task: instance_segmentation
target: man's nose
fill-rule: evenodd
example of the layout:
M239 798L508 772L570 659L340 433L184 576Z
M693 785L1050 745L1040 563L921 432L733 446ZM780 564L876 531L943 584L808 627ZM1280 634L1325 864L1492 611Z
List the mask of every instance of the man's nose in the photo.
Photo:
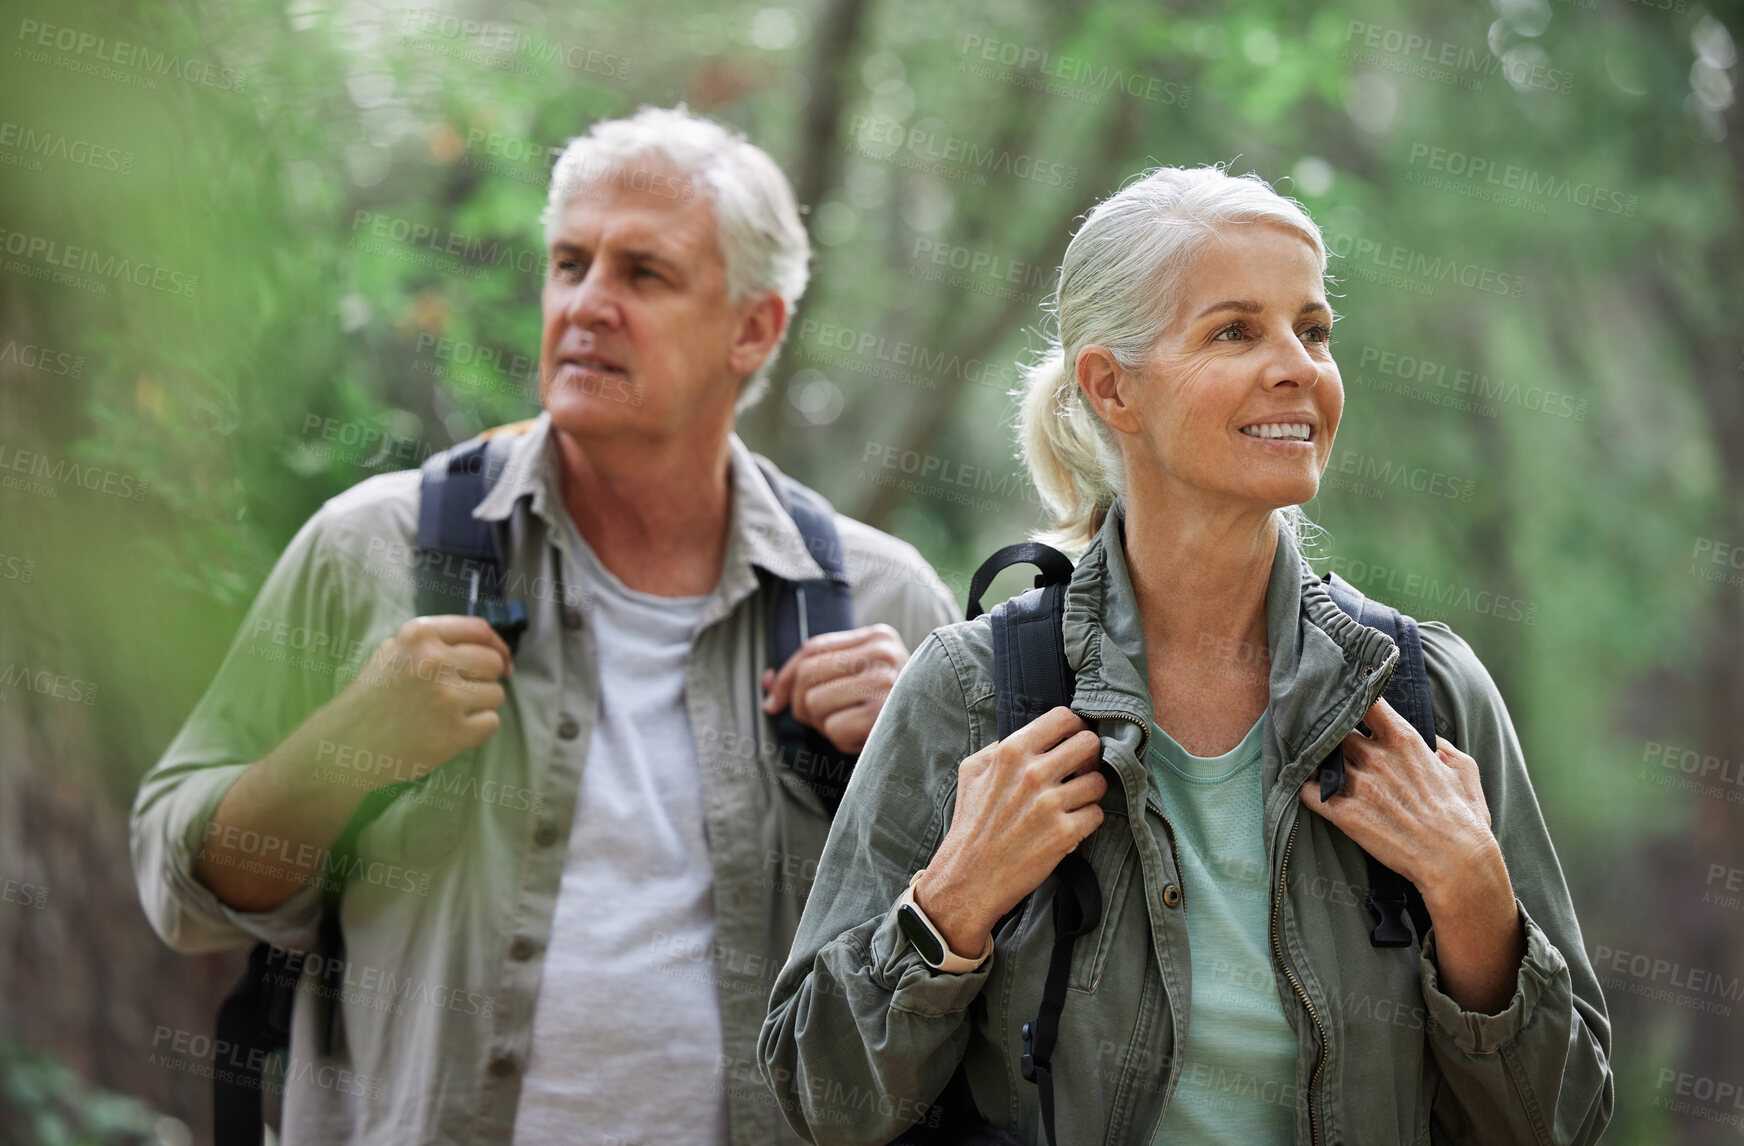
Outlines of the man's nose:
M619 324L621 315L612 285L608 280L604 260L595 260L581 280L569 289L563 305L564 318L570 324L582 328L613 327Z

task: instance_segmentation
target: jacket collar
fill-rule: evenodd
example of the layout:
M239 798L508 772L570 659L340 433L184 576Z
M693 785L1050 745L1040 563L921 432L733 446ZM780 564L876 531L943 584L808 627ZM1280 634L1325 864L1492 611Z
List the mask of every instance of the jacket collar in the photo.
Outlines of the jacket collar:
M786 581L816 580L827 575L810 553L799 530L774 493L748 448L735 432L729 436L731 479L731 520L722 571L702 622L708 624L758 589L758 567ZM473 514L479 520L501 521L509 518L523 499L528 500L531 512L543 521L552 536L561 536L563 519L567 516L560 493L559 458L548 412L543 412L512 440L502 473Z
M1268 643L1271 652L1269 717L1286 765L1311 748L1350 707L1354 693L1377 695L1398 658L1394 644L1385 634L1357 623L1337 607L1299 550L1291 530L1280 521L1279 540L1268 585L1266 607ZM1064 629L1067 658L1078 674L1075 707L1089 714L1121 716L1139 726L1134 753L1142 761L1153 717L1144 634L1124 550L1124 504L1116 500L1096 538L1077 565L1066 593Z

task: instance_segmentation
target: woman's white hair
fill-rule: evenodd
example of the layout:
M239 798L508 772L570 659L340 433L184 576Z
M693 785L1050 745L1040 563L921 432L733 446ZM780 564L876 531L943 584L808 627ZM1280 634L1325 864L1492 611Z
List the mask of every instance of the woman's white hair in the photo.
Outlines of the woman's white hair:
M1037 362L1024 368L1018 422L1021 454L1054 525L1036 538L1073 551L1089 546L1115 498L1124 492L1124 473L1111 431L1088 404L1078 384L1074 364L1084 345L1102 344L1124 369L1138 374L1155 343L1172 322L1197 254L1222 224L1264 221L1291 229L1312 245L1324 276L1328 257L1320 230L1298 201L1281 195L1257 175L1231 176L1218 165L1193 169L1159 167L1140 174L1089 212L1065 251L1052 308L1058 331ZM1298 506L1280 511L1302 541L1314 527Z
M714 208L719 246L724 260L728 301L735 302L773 290L784 300L789 321L808 283L811 250L790 182L772 158L740 133L690 112L682 102L675 108L642 107L630 118L600 121L567 144L554 165L547 203L541 218L548 247L568 201L604 183L619 183L685 199L700 193L708 198ZM780 341L765 363L747 379L738 402L740 410L756 402L763 394L780 348Z

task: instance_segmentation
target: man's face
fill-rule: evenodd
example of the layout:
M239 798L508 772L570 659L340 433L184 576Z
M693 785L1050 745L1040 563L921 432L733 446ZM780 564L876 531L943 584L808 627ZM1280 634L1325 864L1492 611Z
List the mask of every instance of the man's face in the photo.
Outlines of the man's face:
M551 268L542 292L541 396L556 428L579 438L615 436L679 437L701 425L730 424L741 379L766 357L746 348L746 327L756 303L729 303L713 208L704 196L684 191L692 185L678 177L643 180L606 176L572 197L559 216L549 252Z

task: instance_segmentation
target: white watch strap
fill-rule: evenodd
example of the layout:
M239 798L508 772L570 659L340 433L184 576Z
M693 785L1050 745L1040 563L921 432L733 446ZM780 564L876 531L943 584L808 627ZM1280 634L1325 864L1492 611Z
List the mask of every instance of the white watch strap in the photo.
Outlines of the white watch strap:
M946 973L961 974L976 970L993 954L994 939L990 934L983 950L977 957L969 958L958 955L951 948L942 933L914 900L914 885L927 869L923 869L912 876L909 883L892 908L900 912L905 906L912 914L931 934L944 954L943 958L935 964L924 951L916 950L929 967Z

